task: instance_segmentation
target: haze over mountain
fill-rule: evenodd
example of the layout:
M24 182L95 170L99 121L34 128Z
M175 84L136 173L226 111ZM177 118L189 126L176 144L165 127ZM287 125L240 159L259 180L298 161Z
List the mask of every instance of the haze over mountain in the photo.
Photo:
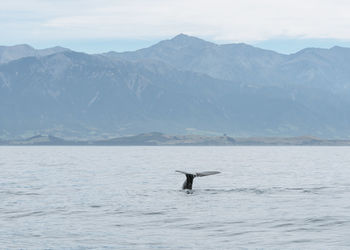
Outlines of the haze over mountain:
M153 131L176 134L194 133L211 134L219 134L226 133L233 136L287 136L310 135L325 137L348 137L350 130L350 49L339 47L328 49L307 48L289 56L243 44L218 45L193 37L181 34L172 39L163 41L150 47L132 52L118 53L114 52L92 55L79 53L58 47L39 51L27 46L0 47L0 138L48 134L64 137L96 137L132 134Z
M26 44L20 44L22 45L8 46L0 46L0 63L5 63L25 57L29 57L31 56L38 57L45 56L70 50L65 48L57 46L52 48L42 49L37 50L30 46Z

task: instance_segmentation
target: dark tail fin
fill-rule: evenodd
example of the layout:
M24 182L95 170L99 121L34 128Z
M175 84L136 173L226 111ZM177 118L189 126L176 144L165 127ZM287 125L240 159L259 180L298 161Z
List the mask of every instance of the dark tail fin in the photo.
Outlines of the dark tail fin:
M193 179L196 177L200 177L212 175L221 173L218 171L207 171L195 173L196 174L189 173L182 171L177 170L174 172L178 172L186 175L186 179L183 185L182 189L192 189Z

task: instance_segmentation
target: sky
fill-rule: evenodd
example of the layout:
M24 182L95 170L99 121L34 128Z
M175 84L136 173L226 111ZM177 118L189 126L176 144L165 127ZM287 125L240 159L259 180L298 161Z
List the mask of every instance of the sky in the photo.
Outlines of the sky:
M168 39L181 33L194 36L220 44L231 43L247 43L259 47L269 49L288 54L307 47L316 47L329 48L336 45L350 48L350 1L345 0L209 0L38 0L0 0L0 45L29 44L37 48L45 48L59 45L78 51L93 53L134 50L149 46L161 40Z

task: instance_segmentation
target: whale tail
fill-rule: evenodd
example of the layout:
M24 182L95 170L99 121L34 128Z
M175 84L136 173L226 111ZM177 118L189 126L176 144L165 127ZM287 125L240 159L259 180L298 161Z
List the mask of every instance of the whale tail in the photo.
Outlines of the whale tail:
M196 173L196 177L202 177L212 175L218 174L221 172L217 171L203 171L205 172L200 172Z
M218 171L206 171L202 172L190 173L182 171L177 170L174 172L178 172L186 175L193 175L195 177L201 177L217 174L221 173Z
M192 189L193 179L196 177L202 177L217 174L221 173L218 171L206 171L202 172L190 173L182 171L177 170L174 172L178 172L186 175L186 179L183 185L182 189Z

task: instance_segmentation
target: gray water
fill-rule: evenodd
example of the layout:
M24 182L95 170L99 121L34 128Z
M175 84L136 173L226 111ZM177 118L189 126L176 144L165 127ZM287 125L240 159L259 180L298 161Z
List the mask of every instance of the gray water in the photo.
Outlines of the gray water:
M83 249L87 248L134 249L217 249L250 248L350 248L350 147L345 147L0 147L0 248L31 249ZM222 174L195 179L192 192L181 191L181 186L185 178L182 174L174 173L176 169L189 171L218 170Z

